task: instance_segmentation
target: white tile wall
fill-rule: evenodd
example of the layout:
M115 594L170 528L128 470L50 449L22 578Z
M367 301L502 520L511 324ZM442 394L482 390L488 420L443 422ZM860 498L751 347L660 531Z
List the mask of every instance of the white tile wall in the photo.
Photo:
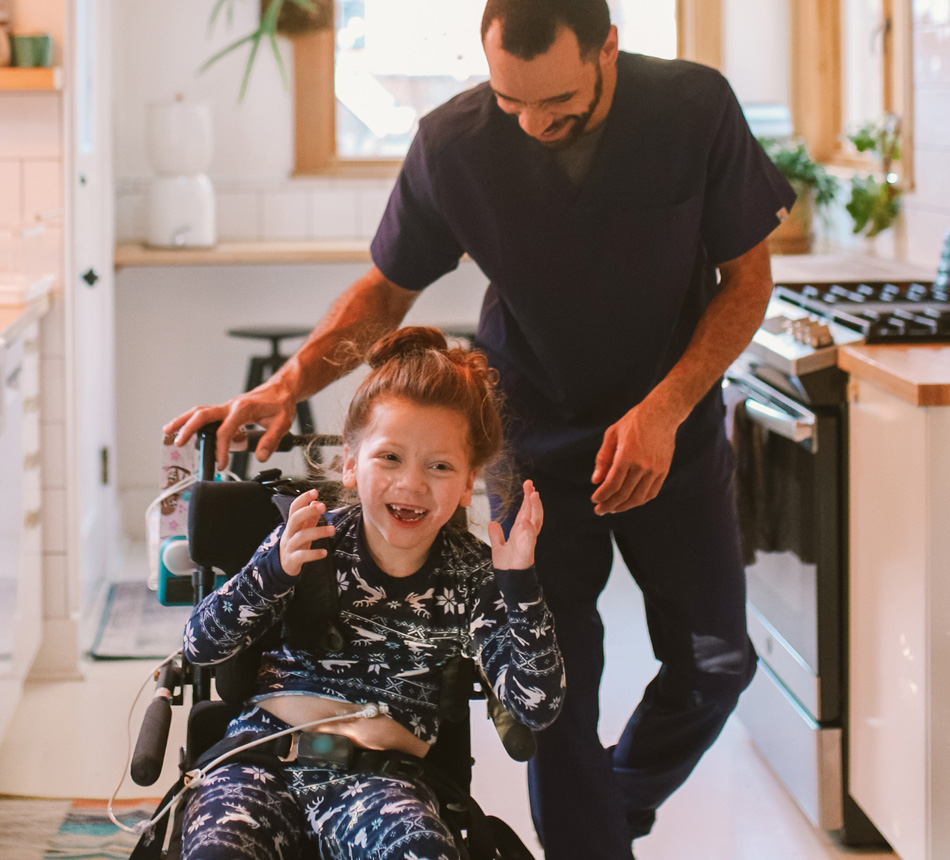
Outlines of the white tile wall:
M10 160L8 161L0 161L0 199L0 225L13 225L20 221L22 201L21 178L21 165L19 161Z
M211 178L216 194L217 230L219 241L248 240L367 239L374 235L391 191L392 179L292 178L283 182L242 181ZM116 233L118 241L140 241L147 237L149 178L119 178L116 188Z

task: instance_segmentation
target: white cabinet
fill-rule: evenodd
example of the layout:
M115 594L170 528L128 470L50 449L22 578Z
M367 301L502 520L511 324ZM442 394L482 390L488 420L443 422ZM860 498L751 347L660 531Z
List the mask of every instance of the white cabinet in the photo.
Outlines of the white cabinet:
M39 322L16 326L16 334L0 336L0 500L0 737L4 733L19 699L23 683L40 645L43 624L39 396Z
M852 376L850 423L850 783L851 793L903 860L946 860L950 855L950 675L950 406L916 406L878 385Z

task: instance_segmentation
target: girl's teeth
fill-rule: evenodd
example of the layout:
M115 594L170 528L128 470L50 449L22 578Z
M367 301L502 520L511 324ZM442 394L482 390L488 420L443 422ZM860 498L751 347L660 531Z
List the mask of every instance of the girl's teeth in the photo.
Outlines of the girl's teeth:
M390 505L389 507L394 516L400 519L409 521L419 519L425 515L425 510L414 509L400 506Z

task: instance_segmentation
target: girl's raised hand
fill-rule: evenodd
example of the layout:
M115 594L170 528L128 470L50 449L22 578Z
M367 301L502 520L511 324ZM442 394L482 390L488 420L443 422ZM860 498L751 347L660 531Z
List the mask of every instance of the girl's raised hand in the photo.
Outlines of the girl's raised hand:
M326 506L318 500L317 490L310 490L297 497L291 505L286 526L281 536L279 550L281 567L289 576L298 576L304 564L327 557L327 549L310 549L313 542L331 537L335 531L333 525L320 525L319 522L326 510Z
M506 541L501 525L495 521L489 524L488 529L492 550L493 566L500 570L523 570L533 566L536 540L542 526L543 512L540 496L531 480L526 480L523 485L524 495L522 504Z

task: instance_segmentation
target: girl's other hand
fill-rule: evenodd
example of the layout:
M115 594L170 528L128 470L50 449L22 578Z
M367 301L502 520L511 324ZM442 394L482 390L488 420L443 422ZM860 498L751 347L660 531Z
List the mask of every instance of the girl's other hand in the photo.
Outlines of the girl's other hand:
M327 557L327 549L311 549L313 542L331 537L335 532L333 525L320 525L320 519L326 511L326 506L318 500L318 491L311 490L297 497L291 505L286 526L281 536L279 548L281 568L290 576L298 576L305 564Z
M489 524L488 529L492 550L493 566L500 570L524 570L533 566L535 544L543 522L543 510L539 493L535 489L532 481L526 480L523 486L524 494L522 504L506 541L501 525L495 521Z

